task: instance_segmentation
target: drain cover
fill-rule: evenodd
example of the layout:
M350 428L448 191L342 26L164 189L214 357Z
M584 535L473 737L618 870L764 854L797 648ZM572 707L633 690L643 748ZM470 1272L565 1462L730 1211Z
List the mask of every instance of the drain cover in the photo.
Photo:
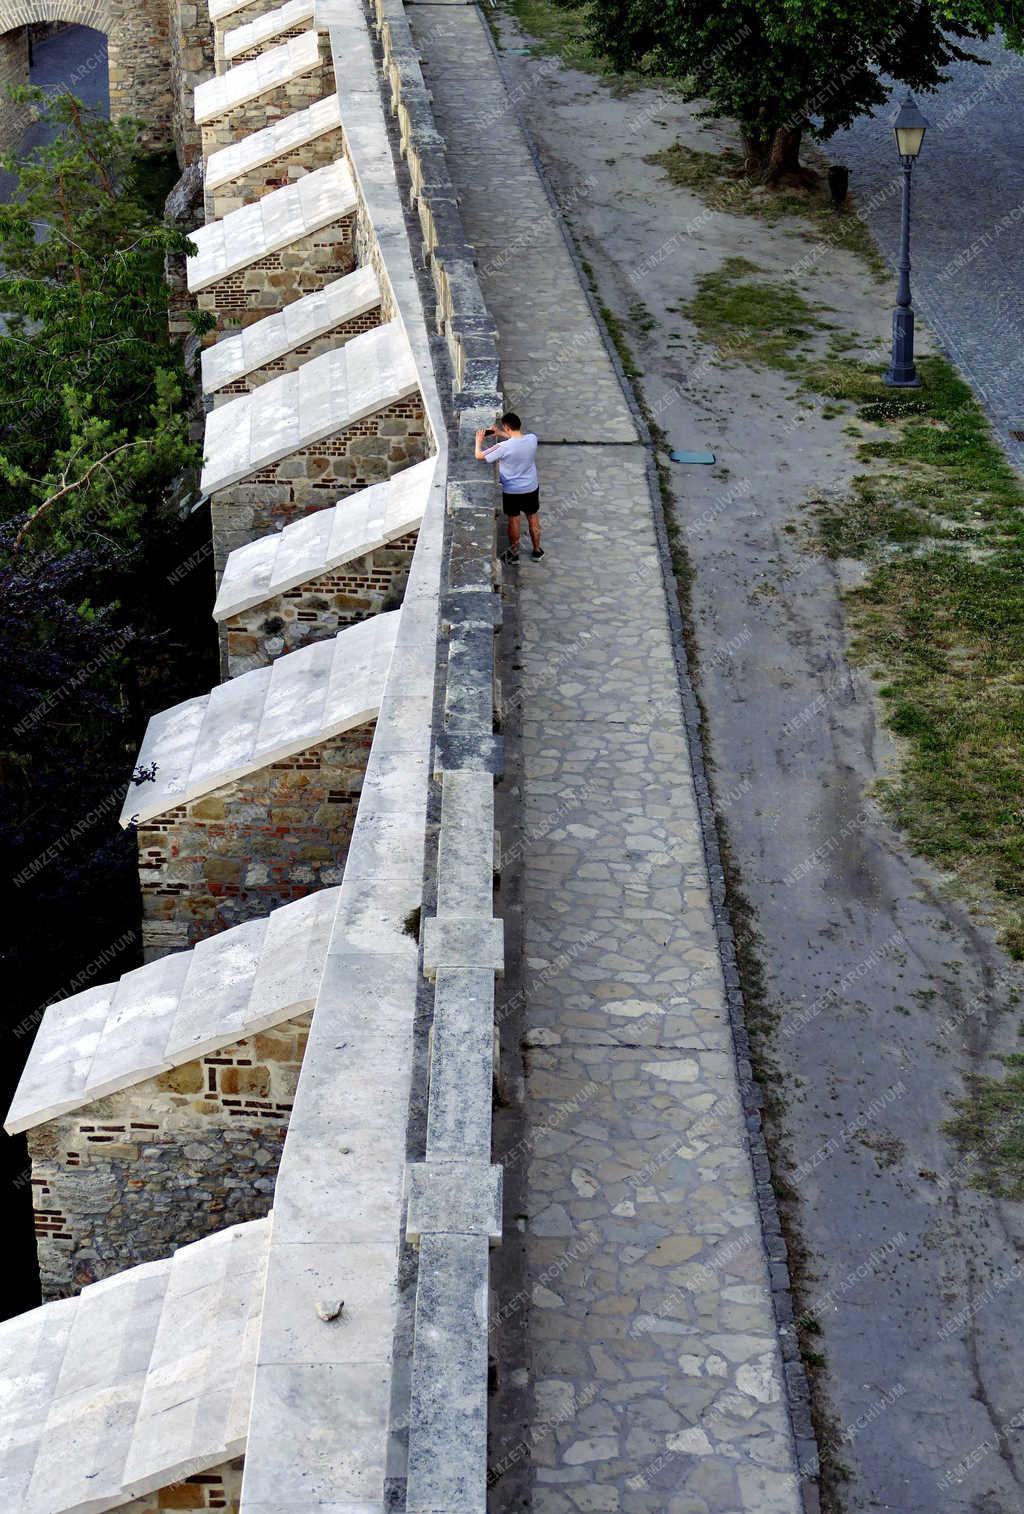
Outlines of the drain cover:
M1011 428L1009 432L1011 439L1020 442L1024 442L1024 429L1013 429Z

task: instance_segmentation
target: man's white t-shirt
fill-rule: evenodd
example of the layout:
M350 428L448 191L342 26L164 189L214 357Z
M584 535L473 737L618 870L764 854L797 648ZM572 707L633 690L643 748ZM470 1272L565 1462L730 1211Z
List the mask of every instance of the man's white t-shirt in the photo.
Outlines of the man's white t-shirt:
M507 494L525 494L536 490L539 484L536 462L538 439L534 433L525 433L520 437L509 438L486 450L484 454L487 461L499 461L499 473L502 491Z

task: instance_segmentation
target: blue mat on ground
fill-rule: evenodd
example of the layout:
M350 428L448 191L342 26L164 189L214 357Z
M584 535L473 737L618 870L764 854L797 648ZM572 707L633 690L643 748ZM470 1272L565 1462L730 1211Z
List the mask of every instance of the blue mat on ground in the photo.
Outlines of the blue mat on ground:
M715 453L706 451L691 451L671 450L669 454L671 460L678 463L699 464L715 464Z

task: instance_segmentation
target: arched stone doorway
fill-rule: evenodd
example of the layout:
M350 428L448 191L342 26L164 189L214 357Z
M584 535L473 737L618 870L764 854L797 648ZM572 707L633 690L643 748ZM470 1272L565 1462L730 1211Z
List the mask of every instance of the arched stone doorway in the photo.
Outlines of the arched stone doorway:
M182 162L196 157L199 145L192 118L191 91L197 81L213 71L210 27L205 4L186 4L181 0L0 0L0 85L28 81L28 27L34 23L63 21L100 31L107 36L110 111L113 118L131 116L146 123L142 141L147 148L175 144ZM5 97L0 103L0 146L12 145L10 134L17 124L16 114Z

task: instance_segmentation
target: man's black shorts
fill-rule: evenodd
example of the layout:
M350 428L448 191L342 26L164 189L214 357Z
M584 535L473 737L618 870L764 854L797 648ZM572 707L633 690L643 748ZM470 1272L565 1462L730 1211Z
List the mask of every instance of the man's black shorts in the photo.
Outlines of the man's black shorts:
M521 512L529 516L539 512L539 488L528 492L512 494L502 492L503 514L507 517L518 516Z

